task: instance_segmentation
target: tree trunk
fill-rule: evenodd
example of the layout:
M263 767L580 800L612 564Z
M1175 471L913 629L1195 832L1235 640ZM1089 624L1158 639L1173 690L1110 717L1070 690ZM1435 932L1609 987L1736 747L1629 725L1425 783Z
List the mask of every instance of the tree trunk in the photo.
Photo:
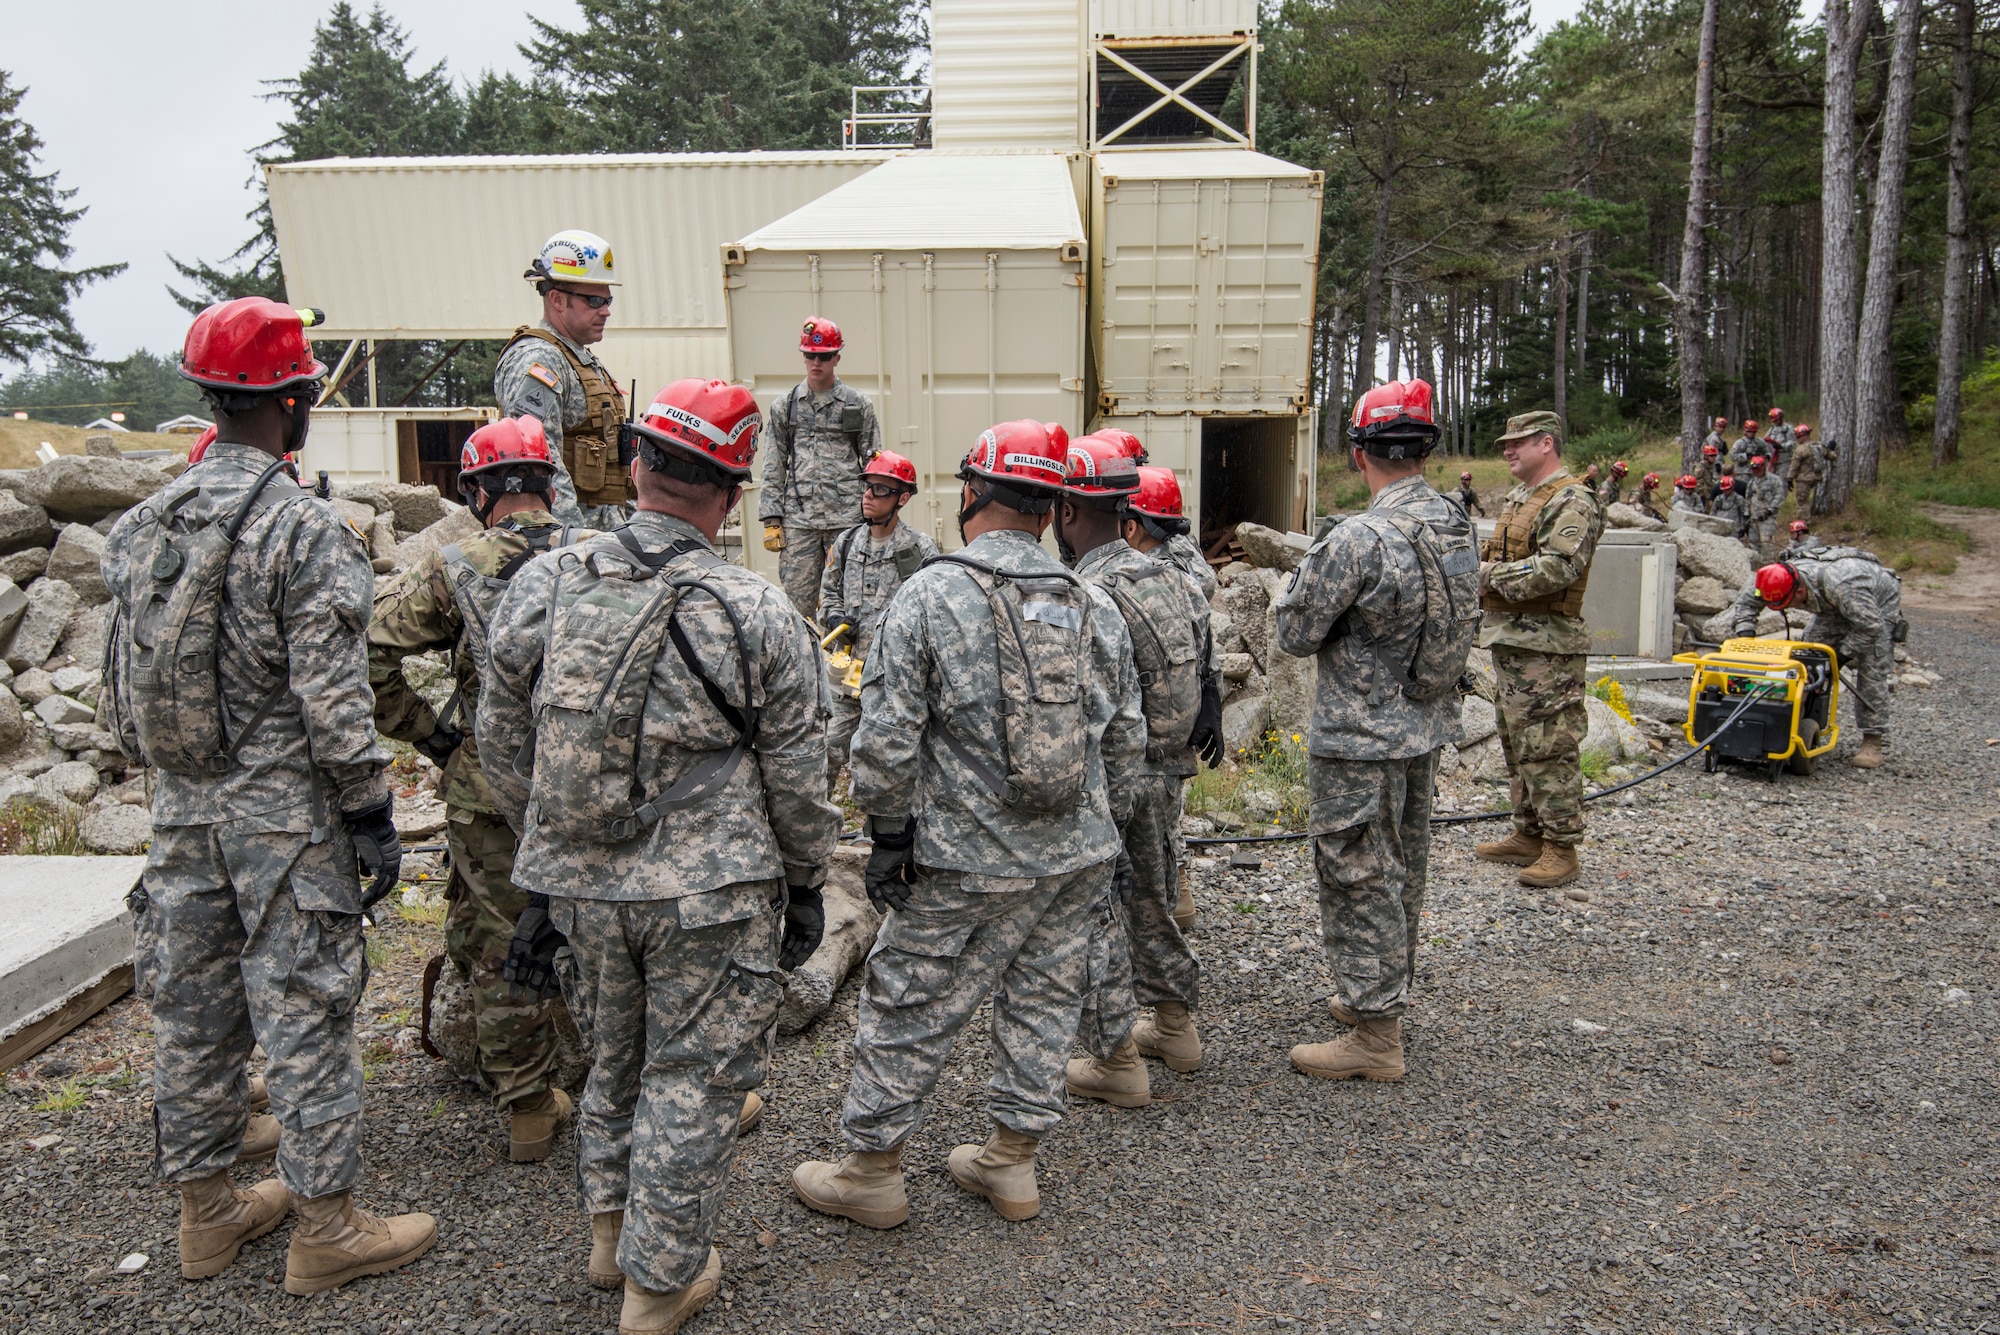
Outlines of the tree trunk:
M1567 242L1556 245L1554 260L1553 306L1554 324L1552 339L1553 360L1552 365L1553 409L1568 429L1567 359L1568 355L1568 319L1570 288Z
M1438 385L1438 378L1435 357L1436 340L1433 325L1433 311L1425 288L1420 284L1416 290L1414 318L1412 323L1414 350L1409 360L1418 377L1431 384L1435 395Z
M1898 283L1896 269L1909 155L1909 131L1914 95L1914 75L1923 0L1900 0L1894 31L1887 98L1882 123L1865 295L1858 339L1854 476L1855 485L1872 485L1877 481L1880 457L1896 390L1890 335Z
M1577 294L1575 318L1575 378L1580 389L1586 384L1589 279L1594 233L1586 233L1582 239L1577 281Z
M1676 298L1676 338L1680 349L1682 472L1694 471L1707 428L1706 378L1707 324L1706 271L1706 238L1713 129L1714 79L1718 21L1718 0L1704 0L1688 195L1681 255L1680 283Z
M1872 0L1828 0L1823 17L1827 35L1822 166L1822 265L1820 335L1821 436L1835 451L1823 491L1827 508L1837 510L1849 503L1854 481L1856 334L1855 317L1856 255L1854 100L1857 68L1872 9Z
M1973 103L1975 0L1956 0L1953 68L1953 106L1950 136L1947 233L1932 466L1947 465L1957 459L1960 424L1960 400L1972 269L1969 194L1970 145Z
M1393 278L1390 282L1390 296L1385 313L1387 322L1388 347L1385 379L1393 381L1402 379L1402 358L1405 315L1401 281Z
M1345 439L1344 430L1348 417L1347 390L1344 380L1349 301L1346 292L1336 293L1331 324L1332 354L1327 359L1328 372L1326 418L1322 425L1322 448L1337 454L1343 451Z
M1374 383L1383 311L1383 290L1387 265L1392 192L1391 178L1385 174L1378 187L1369 261L1363 296L1363 311L1357 351L1354 382L1357 386ZM1393 124L1388 133L1393 137Z

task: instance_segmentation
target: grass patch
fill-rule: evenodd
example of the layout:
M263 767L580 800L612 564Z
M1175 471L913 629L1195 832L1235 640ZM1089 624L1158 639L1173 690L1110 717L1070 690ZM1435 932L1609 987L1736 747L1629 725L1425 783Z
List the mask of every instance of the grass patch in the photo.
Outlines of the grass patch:
M1190 781L1187 791L1186 811L1225 828L1268 823L1291 829L1303 829L1308 816L1310 802L1307 787L1307 754L1301 733L1282 737L1268 729L1254 754L1247 751L1213 769L1203 770Z
M1602 780L1612 767L1611 761L1599 752L1587 752L1580 755L1580 770L1586 780L1594 782Z
M413 905L405 902L399 894L396 898L396 911L403 920L409 923L436 927L443 924L448 912L448 905L441 899L434 903L429 902Z
M48 1113L69 1113L79 1110L89 1101L90 1093L82 1081L73 1079L65 1081L53 1091L31 1106L32 1111Z
M71 856L87 853L80 839L81 808L72 807L66 811L55 812L32 797L16 799L0 811L0 855Z

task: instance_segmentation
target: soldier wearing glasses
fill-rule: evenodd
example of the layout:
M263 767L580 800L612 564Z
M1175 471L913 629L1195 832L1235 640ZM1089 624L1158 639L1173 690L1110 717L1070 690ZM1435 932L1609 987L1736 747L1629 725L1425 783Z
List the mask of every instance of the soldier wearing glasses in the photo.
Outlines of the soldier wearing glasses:
M610 530L625 524L633 498L627 473L619 464L618 430L626 414L624 395L589 346L602 340L617 283L610 244L593 233L571 229L550 237L524 275L542 297L544 314L537 324L518 328L498 359L493 388L503 416L533 416L542 422L556 468L549 494L551 514L564 524Z

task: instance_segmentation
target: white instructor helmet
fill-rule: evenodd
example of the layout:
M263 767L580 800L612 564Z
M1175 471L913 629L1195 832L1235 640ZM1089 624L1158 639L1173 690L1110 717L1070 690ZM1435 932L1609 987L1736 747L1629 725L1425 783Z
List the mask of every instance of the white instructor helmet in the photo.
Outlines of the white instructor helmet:
M615 274L611 246L605 239L593 233L577 229L566 229L555 234L546 241L523 276L532 283L565 281L620 286Z

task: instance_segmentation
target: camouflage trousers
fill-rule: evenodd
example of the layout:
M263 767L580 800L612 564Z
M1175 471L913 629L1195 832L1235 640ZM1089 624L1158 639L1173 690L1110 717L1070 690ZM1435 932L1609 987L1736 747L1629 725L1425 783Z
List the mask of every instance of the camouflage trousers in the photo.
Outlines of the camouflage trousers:
M245 833L214 825L155 828L145 876L157 938L153 951L154 1113L157 1171L169 1183L194 1181L226 1169L237 1159L248 1116L247 1062L254 1043L265 1049L271 1109L283 1129L276 1168L287 1189L310 1199L348 1190L360 1174L363 1081L352 1025L368 977L356 869L344 837L313 845L303 833Z
M779 583L800 613L810 621L816 620L822 577L832 543L846 531L845 527L822 529L783 523L782 528L785 546L779 553Z
M1761 563L1768 563L1774 555L1774 542L1778 522L1775 515L1761 520L1753 519L1748 522L1743 539L1752 546L1757 560Z
M1115 892L1108 892L1093 912L1087 992L1078 1032L1079 1042L1096 1057L1109 1057L1136 1024L1139 1007L1177 1001L1192 1010L1198 1006L1199 961L1171 915L1179 895L1178 818L1184 781L1175 775L1146 775L1137 782L1133 814L1124 828L1126 854L1133 865L1135 888L1131 905L1119 904Z
M1524 834L1571 848L1582 839L1584 824L1580 746L1589 726L1584 701L1586 655L1545 653L1498 645L1492 648L1497 688L1496 705L1516 828Z
M859 725L861 714L859 701L846 696L835 690L831 702L831 712L827 725L827 778L829 795L833 792L839 774L848 767L850 745Z
M550 918L571 944L578 970L569 996L581 1028L592 1036L593 1065L578 1113L578 1172L583 1207L591 1214L623 1210L626 1218L616 1260L625 1275L651 1290L674 1290L690 1284L705 1265L727 1191L744 1094L765 1081L783 989L776 963L781 927L770 901L783 887L772 881L746 883L676 900L625 902L553 898Z
M528 905L528 894L510 882L517 840L511 828L497 815L452 808L446 827L452 872L446 895L449 906L445 923L445 952L466 980L473 1009L478 1073L502 1110L548 1089L555 1050L554 1000L525 1001L512 997L502 971L518 918Z
M1795 517L1810 520L1815 514L1815 497L1821 483L1821 477L1816 475L1812 476L1800 475L1793 480L1793 491L1796 509Z
M871 951L860 995L852 1077L841 1120L847 1142L854 1150L884 1152L905 1143L922 1121L924 1101L934 1088L959 1032L990 995L993 1068L986 1090L987 1109L994 1122L1039 1139L1059 1123L1066 1107L1064 1072L1083 1005L1092 910L1108 892L1113 863L1109 860L1077 871L1031 879L934 870L912 891L909 908L890 911Z
M1431 838L1430 828L1438 750L1412 758L1388 760L1309 759L1310 821L1324 941L1338 996L1354 1013L1373 1018L1400 1017L1407 1009L1419 944Z
M1895 671L1892 632L1900 615L1900 598L1895 605L1883 609L1886 624L1879 634L1864 634L1845 618L1837 615L1816 614L1805 630L1804 639L1833 647L1844 670L1843 686L1854 706L1856 725L1865 733L1888 734L1891 681Z

